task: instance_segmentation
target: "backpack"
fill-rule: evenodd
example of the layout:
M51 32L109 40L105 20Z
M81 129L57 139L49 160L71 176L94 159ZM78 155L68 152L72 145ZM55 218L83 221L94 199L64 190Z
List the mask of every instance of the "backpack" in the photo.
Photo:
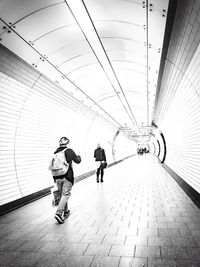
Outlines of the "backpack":
M67 148L60 151L53 155L49 168L49 170L51 170L52 175L56 177L57 176L65 175L67 172L69 168L69 163L67 163L65 155L65 151L67 150Z

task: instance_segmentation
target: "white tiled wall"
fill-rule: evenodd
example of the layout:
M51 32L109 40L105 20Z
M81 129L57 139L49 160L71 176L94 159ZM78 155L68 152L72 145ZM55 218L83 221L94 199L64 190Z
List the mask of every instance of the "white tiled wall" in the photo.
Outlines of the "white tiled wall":
M113 162L112 149L112 144L114 136L118 129L112 125L110 125L81 103L76 100L64 89L53 83L41 74L0 45L0 205L8 203L12 201L44 189L52 185L52 178L48 168L49 161L52 154L58 146L58 141L61 136L67 136L70 140L70 146L82 156L82 163L78 165L74 164L74 171L76 176L95 169L93 154L97 142L101 142L106 151L107 157L109 163ZM127 147L126 143L129 140L124 140L123 145ZM126 156L130 155L131 151L126 151ZM125 156L125 153L120 156ZM116 157L119 159L120 155Z
M200 106L200 45L200 1L185 1L179 1L178 10L173 28L172 38L166 60L165 68L158 101L158 105L156 110L155 121L162 131L166 139L167 151L166 159L165 163L175 172L197 191L200 193Z

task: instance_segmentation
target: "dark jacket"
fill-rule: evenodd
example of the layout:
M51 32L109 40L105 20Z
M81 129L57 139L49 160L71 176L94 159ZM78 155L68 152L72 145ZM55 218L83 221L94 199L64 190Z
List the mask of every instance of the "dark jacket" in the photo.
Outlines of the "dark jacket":
M68 148L65 152L65 156L67 161L69 164L69 168L66 174L65 175L53 177L55 179L53 180L64 178L69 181L73 184L74 184L74 176L72 164L73 161L78 164L81 162L81 158L80 156L75 154L75 153L72 149ZM59 149L58 147L54 153L55 155L58 151L59 152L66 148L67 147L59 147Z
M94 155L95 161L106 161L106 157L105 152L103 148L97 148L96 150L95 148Z

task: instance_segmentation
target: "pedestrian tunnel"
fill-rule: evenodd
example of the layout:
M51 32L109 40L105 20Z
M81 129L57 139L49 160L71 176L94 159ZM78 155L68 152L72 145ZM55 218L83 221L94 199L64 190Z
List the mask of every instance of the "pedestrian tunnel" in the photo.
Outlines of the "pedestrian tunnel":
M59 146L59 139L63 136L67 136L70 140L70 146L76 153L80 153L83 161L78 166L74 165L75 174L77 181L94 173L96 166L94 160L94 152L98 142L102 145L106 152L107 161L110 166L126 158L136 155L138 143L121 128L115 125L110 123L99 114L93 111L83 103L77 100L60 86L53 83L46 77L18 58L4 47L1 46L1 63L4 63L4 71L0 72L1 94L1 175L1 182L0 191L2 212L6 211L49 193L53 182L51 174L48 168L49 162L55 149ZM152 135L152 139L148 143L150 147L150 153L160 156L162 161L164 152L164 147L158 147L156 141L158 137Z
M137 157L138 147L145 147L161 166L167 170L198 205L200 201L200 127L199 60L200 36L199 32L200 22L200 8L199 1L181 0L140 1L94 0L64 0L29 1L25 0L2 0L0 4L0 213L6 212L48 194L52 185L52 179L48 166L52 154L58 146L59 139L63 136L69 137L71 148L83 158L81 164L74 166L76 181L80 181L95 174L94 150L99 142L105 150L109 168L116 164L120 165L123 160Z

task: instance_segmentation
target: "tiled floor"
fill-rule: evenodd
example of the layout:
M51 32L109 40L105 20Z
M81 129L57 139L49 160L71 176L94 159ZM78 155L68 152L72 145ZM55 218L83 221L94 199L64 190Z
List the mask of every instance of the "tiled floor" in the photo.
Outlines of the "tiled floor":
M70 201L71 214L63 225L58 225L54 218L54 210L51 206L51 195L23 207L0 217L0 266L13 266L18 267L25 266L59 266L63 267L82 266L128 267L147 266L174 266L183 267L200 266L200 211L179 186L151 155L132 158L105 170L105 183L96 184L94 176L75 184Z

